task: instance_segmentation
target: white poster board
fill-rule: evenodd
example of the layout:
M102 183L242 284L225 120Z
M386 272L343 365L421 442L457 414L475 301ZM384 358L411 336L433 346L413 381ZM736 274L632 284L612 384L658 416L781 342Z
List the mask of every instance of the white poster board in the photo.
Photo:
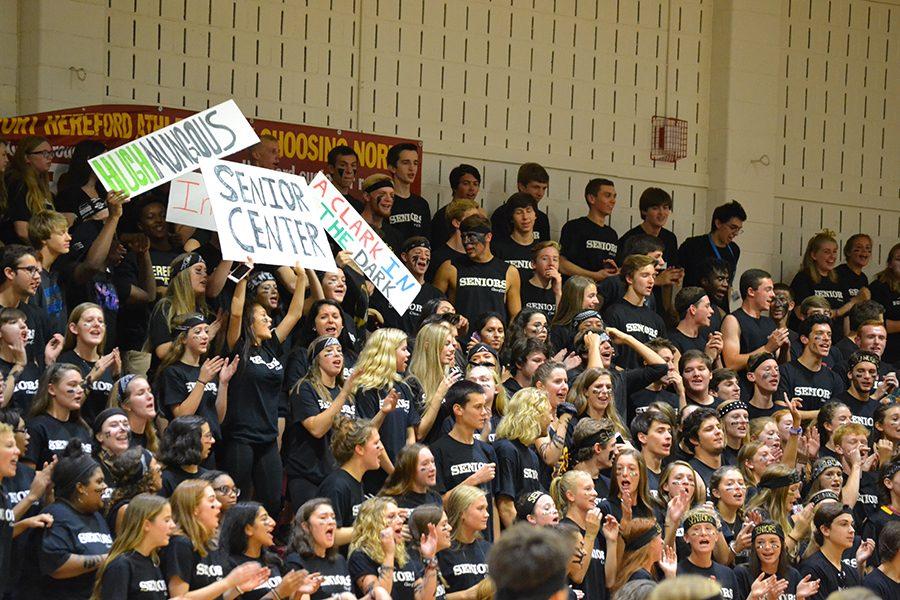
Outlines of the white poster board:
M231 155L260 141L233 99L220 104L95 157L89 163L100 181L106 189L124 191L135 196L154 188L188 172L196 170L202 160L218 158Z
M179 176L171 181L167 207L166 221L178 224L216 232L216 224L209 199L201 173L190 172Z

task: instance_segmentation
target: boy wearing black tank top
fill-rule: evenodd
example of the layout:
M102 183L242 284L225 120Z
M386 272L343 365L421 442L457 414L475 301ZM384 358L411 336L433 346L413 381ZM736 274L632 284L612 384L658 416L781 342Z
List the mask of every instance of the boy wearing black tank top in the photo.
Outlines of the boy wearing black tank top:
M760 269L750 269L742 274L739 283L742 303L740 307L725 317L722 324L723 346L722 355L725 366L738 372L745 371L750 355L762 352L777 353L781 362L786 361L789 355L789 336L787 328L776 328L775 322L769 317L761 314L769 309L774 298L774 285L770 274Z
M434 286L447 295L458 313L473 323L485 312L496 312L505 317L506 324L521 310L520 283L518 271L493 255L490 245L492 239L491 224L485 217L475 214L464 219L460 225L460 232L467 257L457 264L447 261L440 266L434 280Z

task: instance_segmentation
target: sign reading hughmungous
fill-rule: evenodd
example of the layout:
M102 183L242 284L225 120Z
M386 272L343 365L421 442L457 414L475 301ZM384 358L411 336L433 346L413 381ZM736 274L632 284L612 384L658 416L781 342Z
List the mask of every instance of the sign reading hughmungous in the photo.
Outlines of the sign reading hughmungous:
M232 154L258 142L259 138L234 101L229 100L93 158L88 162L106 189L127 191L132 196L140 194L199 167L201 160L218 158Z
M327 236L319 219L318 203L311 195L303 177L282 172L222 160L203 160L201 170L218 232L223 259L242 261L249 256L257 263L291 266L299 261L303 267L324 271L337 271Z
M367 277L384 296L399 314L403 315L422 287L403 264L338 190L333 185L322 172L319 172L308 187L308 194L313 200L309 203L316 206L318 222L342 249L350 252L353 259Z

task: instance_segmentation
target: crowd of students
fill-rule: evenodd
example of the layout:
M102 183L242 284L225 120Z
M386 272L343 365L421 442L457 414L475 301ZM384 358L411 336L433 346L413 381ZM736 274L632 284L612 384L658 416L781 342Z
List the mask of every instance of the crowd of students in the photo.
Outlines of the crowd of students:
M680 241L665 227L674 207L669 193L650 187L640 196L641 223L621 236L608 224L617 202L614 181L593 178L584 189L586 215L565 223L556 242L541 204L550 192L548 172L535 162L520 166L516 192L489 216L480 204L481 173L465 163L449 172L453 200L432 215L428 201L410 192L419 169L417 146L399 143L387 153L388 172L358 180L358 158L350 147L335 147L328 156L330 178L421 284L421 291L403 315L388 304L346 252L335 251L336 273L222 260L216 233L166 223L166 186L137 198L102 188L87 163L106 149L95 141L80 142L54 196L48 183L54 149L46 138L20 140L7 169L7 145L0 146L0 407L0 590L8 598L327 598L464 599L510 597L489 574L490 551L518 521L557 531L565 549L566 593L571 599L604 600L628 589L690 573L714 580L723 599L817 599L858 584L887 597L900 589L900 409L896 364L900 364L900 243L890 248L876 277L867 279L873 239L859 232L841 246L828 230L811 236L798 273L786 284L743 262L737 240L747 215L738 201L715 208L708 233ZM278 168L278 141L266 136L243 157L262 168Z

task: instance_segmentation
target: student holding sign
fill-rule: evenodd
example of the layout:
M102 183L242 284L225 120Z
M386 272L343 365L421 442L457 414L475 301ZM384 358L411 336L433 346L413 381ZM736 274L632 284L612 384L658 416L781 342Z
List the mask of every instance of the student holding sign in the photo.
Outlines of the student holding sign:
M395 252L399 251L403 241L403 235L389 221L394 204L394 185L390 176L383 174L375 174L368 177L363 183L363 198L364 202L361 214L363 218L380 238Z
M434 281L434 287L447 294L457 311L471 322L477 321L478 316L486 312L496 312L504 316L507 323L521 310L521 300L519 292L520 282L518 271L493 255L490 246L492 235L490 221L481 215L473 215L463 220L459 228L467 257L456 265L447 259L439 268Z

